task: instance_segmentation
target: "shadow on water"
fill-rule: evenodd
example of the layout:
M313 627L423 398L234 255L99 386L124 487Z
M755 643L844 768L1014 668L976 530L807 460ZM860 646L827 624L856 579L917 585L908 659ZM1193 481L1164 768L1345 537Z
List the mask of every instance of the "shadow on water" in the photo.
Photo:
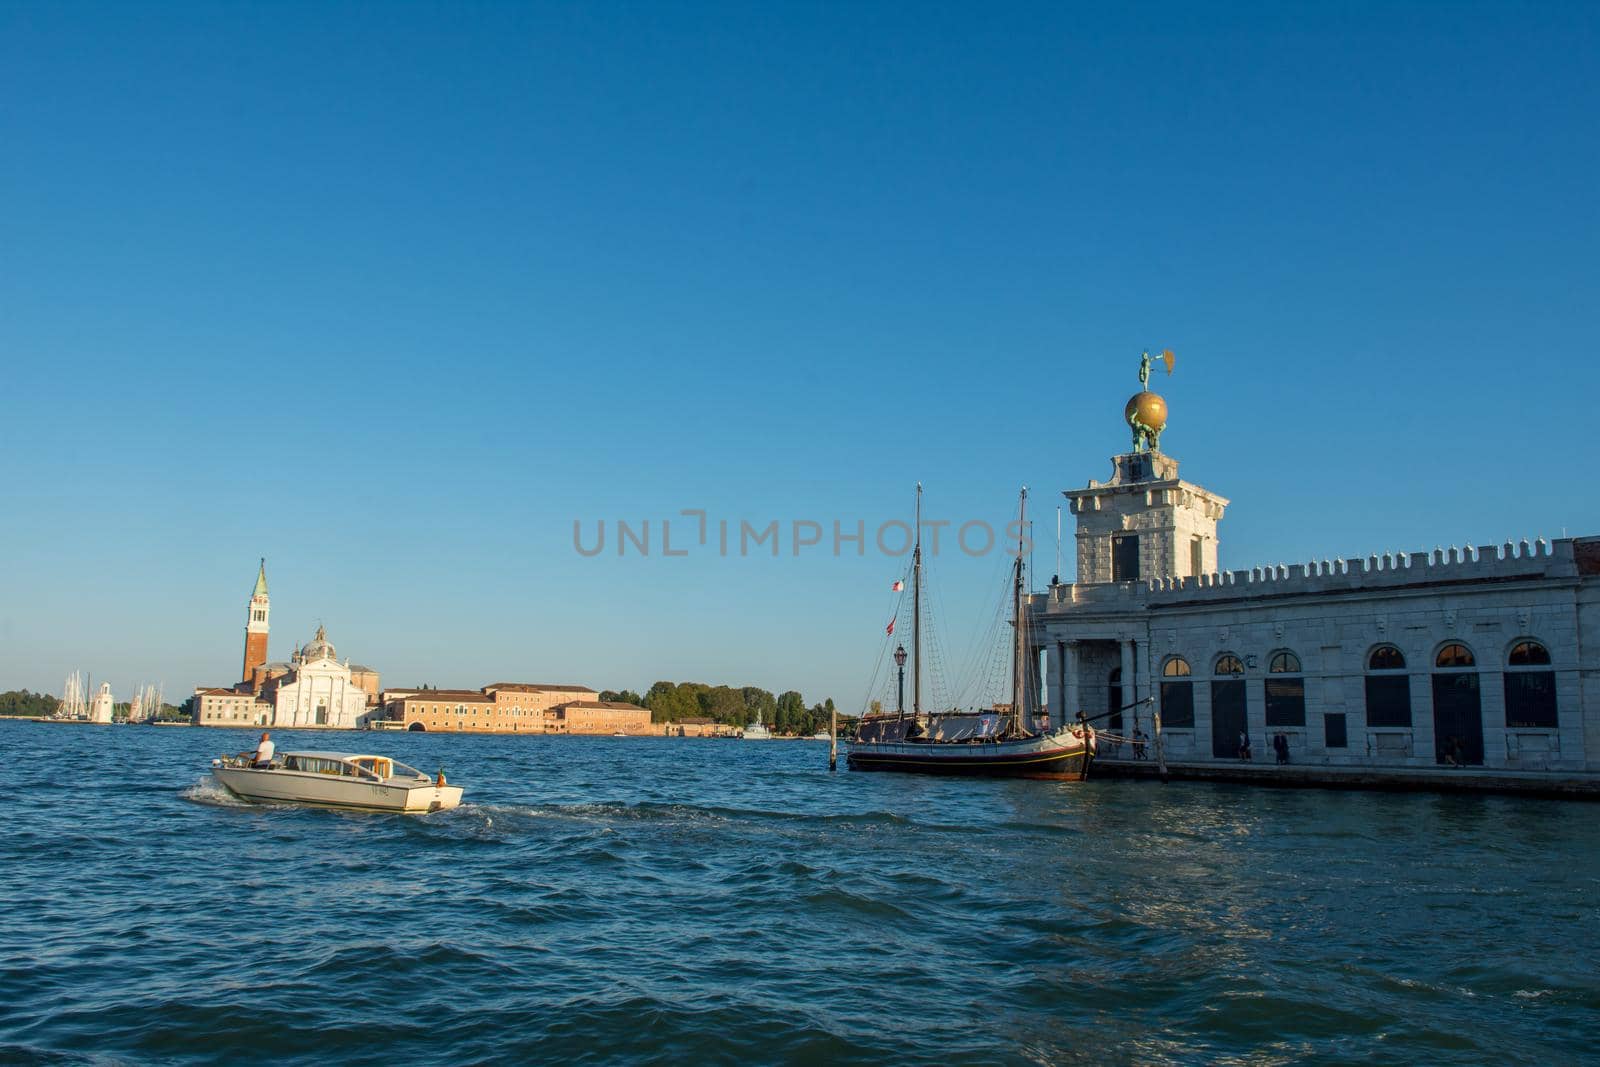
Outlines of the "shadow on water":
M12 892L0 913L1 1059L211 1062L232 1057L300 1063L413 1060L1007 1062L1377 1059L1579 1061L1600 1025L1600 992L1588 948L1599 942L1600 834L1590 806L1509 798L1279 791L1220 785L977 781L826 771L823 745L564 738L480 738L414 734L279 738L281 747L373 747L468 787L459 810L416 819L242 804L210 781L209 758L248 746L247 732L0 725L17 792L0 853Z

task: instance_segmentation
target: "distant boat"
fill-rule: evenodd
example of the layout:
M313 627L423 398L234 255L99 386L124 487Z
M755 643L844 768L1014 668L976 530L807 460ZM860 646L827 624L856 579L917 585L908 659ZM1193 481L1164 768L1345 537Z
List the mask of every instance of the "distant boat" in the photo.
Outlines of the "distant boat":
M628 734L623 731L619 730L614 732L611 736L617 738L623 738L629 736Z
M862 720L857 741L848 746L847 765L852 769L979 775L1086 776L1094 751L1094 732L1085 725L1034 733L1025 705L1033 685L1028 660L1024 588L1024 545L1020 531L1011 588L1013 632L1011 663L1012 700L1002 714L933 716L921 715L921 629L922 565L920 543L921 485L917 488L917 537L913 554L913 695L911 715L881 713ZM1026 489L1021 490L1018 531L1026 530Z
M820 730L815 733L808 739L822 741L829 741L831 737L830 733L824 730Z
M745 740L770 740L773 736L765 724L758 721L745 727L741 736Z

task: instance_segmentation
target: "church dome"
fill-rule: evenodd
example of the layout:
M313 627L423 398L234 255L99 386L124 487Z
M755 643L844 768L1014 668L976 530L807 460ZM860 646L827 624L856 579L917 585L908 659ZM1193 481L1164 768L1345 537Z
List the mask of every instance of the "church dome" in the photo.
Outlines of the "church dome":
M301 662L310 662L321 659L337 659L336 651L333 645L327 640L324 627L319 626L314 639L301 650Z
M1137 417L1138 423L1157 434L1162 431L1167 420L1167 406L1165 400L1159 395L1145 389L1131 397L1125 407L1125 419L1131 427Z

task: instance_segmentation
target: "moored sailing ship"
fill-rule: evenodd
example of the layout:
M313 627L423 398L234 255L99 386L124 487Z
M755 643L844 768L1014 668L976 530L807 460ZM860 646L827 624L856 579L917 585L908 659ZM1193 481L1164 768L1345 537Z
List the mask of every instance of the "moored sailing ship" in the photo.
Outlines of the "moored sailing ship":
M1012 570L1011 704L995 706L993 712L922 715L923 634L922 609L921 487L919 483L912 568L912 708L907 717L901 696L898 712L864 715L846 755L850 769L977 775L1084 777L1092 761L1095 742L1093 730L1083 724L1036 730L1030 697L1034 690L1032 667L1028 659L1024 569L1027 489L1022 490L1019 506L1017 553ZM905 650L896 649L897 666L904 668Z

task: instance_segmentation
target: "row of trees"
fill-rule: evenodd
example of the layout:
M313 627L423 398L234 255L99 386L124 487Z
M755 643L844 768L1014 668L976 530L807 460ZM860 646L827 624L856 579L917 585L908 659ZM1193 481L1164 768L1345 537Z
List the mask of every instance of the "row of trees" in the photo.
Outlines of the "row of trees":
M55 713L60 703L59 699L51 695L22 690L0 693L0 715L13 716L47 717ZM156 717L164 721L183 721L189 717L190 701L181 706L163 704ZM131 706L125 701L113 705L113 718L126 718Z
M780 734L804 735L827 729L834 707L832 699L807 707L801 694L793 690L777 695L758 687L711 686L703 683L658 681L643 696L627 690L601 692L601 699L634 703L650 710L653 722L665 723L694 718L710 718L717 722L740 728L758 721Z
M34 693L27 690L0 692L0 715L45 717L54 713L60 702L56 697L41 693Z

